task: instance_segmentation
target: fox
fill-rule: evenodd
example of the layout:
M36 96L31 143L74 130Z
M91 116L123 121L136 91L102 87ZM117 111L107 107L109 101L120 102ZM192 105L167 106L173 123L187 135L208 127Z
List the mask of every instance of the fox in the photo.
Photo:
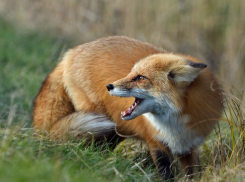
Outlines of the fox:
M147 145L157 171L163 179L174 179L174 173L172 167L173 156L177 156L187 176L192 176L198 160L198 148L215 127L222 113L222 96L220 83L208 67L197 58L187 55L169 52L145 42L123 36L111 36L80 45L67 51L62 59L46 78L43 82L41 88L34 101L33 114L33 126L36 131L46 131L53 139L66 139L70 138L92 140L98 143L107 142L112 148L125 139L131 137L144 141Z

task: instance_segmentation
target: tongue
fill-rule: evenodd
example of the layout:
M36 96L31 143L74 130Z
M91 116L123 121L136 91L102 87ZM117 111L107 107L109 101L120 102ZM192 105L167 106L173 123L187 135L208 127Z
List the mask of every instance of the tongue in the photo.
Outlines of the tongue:
M126 110L126 111L121 113L121 116L122 118L126 116L131 115L131 114L134 110L138 104L139 102L140 101L136 98L134 102L131 106L131 107Z
M124 117L130 115L133 111L130 107L129 109L122 113L121 117Z

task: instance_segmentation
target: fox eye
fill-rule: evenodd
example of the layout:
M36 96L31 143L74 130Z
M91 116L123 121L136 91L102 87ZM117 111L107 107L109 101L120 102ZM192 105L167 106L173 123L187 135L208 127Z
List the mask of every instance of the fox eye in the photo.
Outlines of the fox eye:
M141 81L146 79L147 78L141 75L139 75L133 79L131 80L134 81Z

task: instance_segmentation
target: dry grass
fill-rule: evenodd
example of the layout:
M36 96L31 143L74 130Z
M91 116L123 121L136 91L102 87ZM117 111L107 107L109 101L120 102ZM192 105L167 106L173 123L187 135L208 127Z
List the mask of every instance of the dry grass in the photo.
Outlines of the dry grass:
M240 99L232 94L227 94L226 92L224 103L224 114L219 124L216 129L216 136L213 140L209 140L203 147L202 156L201 158L203 166L203 174L201 180L202 181L243 181L245 176L245 109L244 94L240 95Z
M215 71L218 72L220 78L226 82L239 87L245 84L245 60L245 36L244 32L245 26L245 1L241 0L219 0L213 1L201 0L197 1L185 0L169 0L165 1L155 0L127 0L123 1L115 0L55 0L51 1L47 0L38 1L24 0L2 0L0 3L0 15L13 22L19 27L27 29L33 29L44 32L48 32L57 36L64 36L74 40L79 44L110 35L125 35L142 40L147 41L171 51L189 54L208 62Z

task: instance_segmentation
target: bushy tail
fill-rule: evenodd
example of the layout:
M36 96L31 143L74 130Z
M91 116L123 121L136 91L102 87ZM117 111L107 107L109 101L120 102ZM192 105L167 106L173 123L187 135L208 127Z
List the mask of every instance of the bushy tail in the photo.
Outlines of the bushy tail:
M67 116L56 122L56 124L52 127L50 132L51 136L59 139L65 137L66 137L65 140L68 137L78 139L83 138L90 142L90 141L94 141L93 140L97 142L101 141L105 141L109 144L107 145L112 145L116 144L116 141L119 142L123 139L117 135L115 130L116 124L110 120L105 116L101 114L93 113L89 113L75 112Z

